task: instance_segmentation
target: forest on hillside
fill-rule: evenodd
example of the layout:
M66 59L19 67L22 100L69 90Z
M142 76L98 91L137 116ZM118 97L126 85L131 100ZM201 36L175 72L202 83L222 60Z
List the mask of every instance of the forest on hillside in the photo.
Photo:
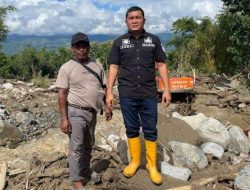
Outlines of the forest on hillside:
M182 75L189 75L194 70L199 74L224 74L228 76L237 76L245 85L250 86L250 12L250 4L249 0L234 1L232 0L223 0L223 10L213 19L206 17L197 19L192 17L186 17L176 20L173 24L172 31L174 35L171 41L165 44L166 48L172 50L167 52L167 61L170 72ZM0 48L0 78L12 78L26 80L37 79L43 79L56 77L57 72L60 66L72 57L71 50L66 47L60 47L54 50L45 48L37 49L30 45L17 52L15 55L8 55L3 52L3 47ZM112 40L107 42L97 43L95 42L91 44L91 49L90 56L97 59L104 64L104 67L107 71L108 67L106 61L107 57L112 45ZM9 12L15 11L15 7L10 6L0 7L0 43L7 37L9 30L4 21Z

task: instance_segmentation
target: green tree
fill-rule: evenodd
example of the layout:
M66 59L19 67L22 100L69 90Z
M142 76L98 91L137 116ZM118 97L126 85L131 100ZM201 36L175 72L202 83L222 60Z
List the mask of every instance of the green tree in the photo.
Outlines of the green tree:
M9 61L8 56L7 56L2 52L0 50L0 78L8 78L9 72L9 63L8 65Z
M4 20L8 13L12 11L17 10L12 6L9 6L5 7L0 7L0 41L2 41L7 37L7 33L9 32L8 26L4 23Z
M223 12L219 16L220 22L220 28L223 32L223 28L228 34L228 41L227 52L229 53L230 61L227 62L227 67L229 68L229 72L233 74L246 70L250 71L250 53L249 55L250 49L250 0L222 0L224 4L224 8Z
M107 61L108 54L110 51L112 46L112 42L110 41L102 43L91 43L90 57L94 58L98 60L102 63L105 70L109 69L108 68Z
M71 49L66 47L60 47L55 50L51 52L51 57L48 63L49 67L50 67L52 72L51 71L49 77L55 77L57 74L59 70L60 66L69 60L73 57Z
M176 69L178 74L184 74L192 69L190 67L194 67L199 70L205 72L210 72L210 73L215 71L214 48L215 35L216 31L216 27L209 17L205 17L201 19L195 20L191 17L184 17L186 18L179 19L173 23L173 29L175 36L167 45L174 46L175 48L169 55L169 59L172 65L172 69Z
M9 12L13 11L16 9L12 6L8 6L6 7L0 7L0 42L2 42L6 38L9 31L8 27L5 23L4 20ZM2 51L2 47L0 44L0 76L1 78L5 78L9 77L9 73L10 67L9 62L10 64L8 56L5 55Z
M16 66L14 69L14 73L18 76L24 79L30 79L36 77L39 72L41 69L41 65L38 57L38 53L36 49L35 48L31 46L28 46L22 50L15 56L14 61L16 65Z

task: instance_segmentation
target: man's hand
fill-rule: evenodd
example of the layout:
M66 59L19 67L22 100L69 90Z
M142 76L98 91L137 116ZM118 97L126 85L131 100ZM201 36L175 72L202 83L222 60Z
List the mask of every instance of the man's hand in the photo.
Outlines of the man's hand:
M163 102L165 107L166 107L170 104L171 100L171 94L169 90L165 90L162 95L162 104Z
M114 100L114 97L112 93L107 93L106 96L106 108L110 109L112 112L113 106L114 101L113 103Z
M112 110L108 107L105 108L105 113L106 121L110 121L111 120L113 115Z
M68 118L61 118L60 123L60 127L62 132L66 134L72 133L71 132L71 128Z
M113 104L113 98L114 100L113 95L113 93L107 93L106 96L106 104L105 113L106 121L110 121L112 118L113 112L112 114Z

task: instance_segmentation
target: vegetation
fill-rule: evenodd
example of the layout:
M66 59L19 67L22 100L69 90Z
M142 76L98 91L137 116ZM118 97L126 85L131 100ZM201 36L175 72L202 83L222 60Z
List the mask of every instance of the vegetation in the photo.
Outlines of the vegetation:
M12 6L9 6L5 7L0 7L0 41L3 41L7 36L7 34L9 31L8 27L5 25L4 20L8 13L15 10L16 9Z
M40 72L37 77L33 78L31 81L35 86L43 88L48 88L49 86L49 78L46 74L46 76L42 76L41 73L42 72Z
M38 50L31 46L28 46L15 55L7 57L3 53L3 55L7 61L3 62L2 66L0 69L0 74L2 78L16 78L24 80L28 80L36 77L40 74L42 76L55 77L58 70L62 63L64 63L69 60L72 56L70 50L66 48L58 48L57 50L51 51L45 48Z
M248 0L234 1L236 0L223 0L225 7L223 13L219 15L220 21L224 23L219 25L219 27L222 31L228 35L227 48L228 55L230 59L227 63L227 69L229 73L242 72L250 71L250 14L250 1Z
M173 39L167 44L169 45L177 47L169 54L169 58L172 68L173 69L178 71L178 73L182 74L188 71L192 66L200 71L207 73L215 72L214 48L215 38L215 31L216 29L212 22L210 18L206 17L199 20L199 22L195 21L192 17L186 17L181 19L180 19L173 23L173 31L176 35L174 39Z
M111 49L112 45L112 42L110 41L103 43L95 43L91 44L91 47L90 56L94 58L99 60L103 65L105 70L109 69L108 68L107 62L107 58L108 54Z
M176 20L173 24L173 29L174 37L167 45L171 50L168 54L168 61L171 72L176 72L183 75L190 72L191 68L195 68L198 72L210 74L211 73L224 73L228 75L236 75L240 73L240 77L249 85L250 65L250 36L250 4L249 0L233 1L235 0L222 0L224 4L223 9L214 20L208 17L204 17L199 19L195 19L191 17L186 17ZM65 47L61 47L55 50L50 50L45 48L39 49L32 46L27 46L14 55L5 55L0 48L0 78L17 78L25 80L35 79L37 85L45 85L47 78L56 77L59 67L72 57L71 49ZM111 41L100 43L91 43L91 49L90 56L97 59L104 64L104 68L108 69L106 60L112 45ZM8 12L15 10L15 7L0 7L0 42L6 38L8 32L8 28L4 23L4 19ZM46 77L43 82L42 77Z
M250 69L250 53L249 55L250 47L250 1L248 0L237 1L231 0L222 0L224 4L222 12L218 15L214 21L207 17L195 20L194 18L190 17L179 19L173 23L173 30L175 37L166 45L176 47L169 54L169 58L170 68L181 74L189 72L192 67L203 73L224 73L228 75L235 75L241 73L246 80L249 81Z

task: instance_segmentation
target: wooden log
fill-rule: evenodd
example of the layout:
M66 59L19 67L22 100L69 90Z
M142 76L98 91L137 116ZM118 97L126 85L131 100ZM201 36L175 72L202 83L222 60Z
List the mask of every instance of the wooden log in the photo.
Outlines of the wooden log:
M5 188L6 180L7 166L6 162L4 162L0 164L0 190L4 190Z
M166 190L192 190L192 185L186 185L184 186L176 187L168 189Z
M69 168L50 168L48 169L47 169L45 173L39 173L38 172L37 177L41 178L42 177L52 177L54 178L59 177L65 174L68 174L69 172Z
M190 185L186 185L178 187L175 187L167 189L165 190L189 190L200 189L204 189L201 187L203 187L208 184L213 182L217 181L218 176L212 176L214 177L205 178L195 181L191 182L191 184Z
M217 91L213 90L205 89L194 89L195 94L199 94L210 95L217 95Z
M218 181L218 175L214 176L208 178L204 178L196 181L190 182L193 184L201 186L204 186L210 183Z

